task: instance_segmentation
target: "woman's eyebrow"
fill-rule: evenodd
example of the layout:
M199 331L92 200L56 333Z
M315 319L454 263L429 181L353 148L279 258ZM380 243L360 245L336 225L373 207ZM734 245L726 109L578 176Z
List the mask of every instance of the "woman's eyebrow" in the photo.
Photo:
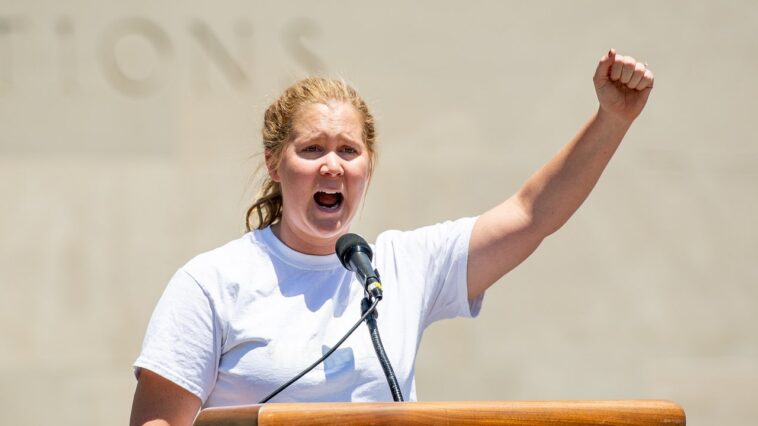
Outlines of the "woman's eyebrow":
M326 136L323 132L314 132L310 133L300 134L293 130L294 134L293 142L301 143L305 143L320 139ZM347 142L352 144L361 145L365 145L362 136L354 137L349 133L345 132L342 132L336 135L336 137L339 141Z

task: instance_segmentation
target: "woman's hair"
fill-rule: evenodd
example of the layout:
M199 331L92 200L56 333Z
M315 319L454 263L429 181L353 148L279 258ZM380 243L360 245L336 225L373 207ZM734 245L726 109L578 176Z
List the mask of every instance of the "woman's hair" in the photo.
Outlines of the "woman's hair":
M361 114L363 121L362 137L369 154L369 177L372 173L375 161L375 133L374 120L365 102L355 90L344 81L312 77L297 82L286 89L278 99L269 106L265 113L262 134L265 159L278 168L285 146L292 140L292 122L299 110L307 105L337 101L349 103ZM280 221L282 213L283 202L280 184L271 180L270 176L266 175L262 183L256 199L246 213L246 230L261 229Z

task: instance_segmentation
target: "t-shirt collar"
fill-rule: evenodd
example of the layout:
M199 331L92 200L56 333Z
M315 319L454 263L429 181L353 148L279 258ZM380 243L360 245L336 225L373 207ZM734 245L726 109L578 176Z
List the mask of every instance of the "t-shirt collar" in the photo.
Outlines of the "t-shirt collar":
M330 270L338 267L342 267L336 253L328 255L315 255L305 254L292 249L286 245L274 234L270 226L254 232L265 245L268 249L270 253L293 267L310 270Z

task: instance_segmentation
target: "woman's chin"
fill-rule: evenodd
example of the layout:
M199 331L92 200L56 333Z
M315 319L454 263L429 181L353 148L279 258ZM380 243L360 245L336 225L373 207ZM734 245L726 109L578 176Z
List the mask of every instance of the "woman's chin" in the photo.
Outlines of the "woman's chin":
M350 226L345 226L343 221L338 219L331 220L320 219L322 220L311 221L311 228L313 232L313 237L321 239L334 239L338 238L348 230Z
M280 225L282 229L278 236L284 243L298 251L311 254L326 254L334 252L336 240L341 236L349 231L351 217L342 205L337 211L322 211L316 208L310 209L306 215L295 218L284 216Z
M332 236L337 235L337 237L346 232L349 226L351 216L344 205L340 205L339 207L330 209L325 207L316 206L310 215L309 221L313 229L324 236Z

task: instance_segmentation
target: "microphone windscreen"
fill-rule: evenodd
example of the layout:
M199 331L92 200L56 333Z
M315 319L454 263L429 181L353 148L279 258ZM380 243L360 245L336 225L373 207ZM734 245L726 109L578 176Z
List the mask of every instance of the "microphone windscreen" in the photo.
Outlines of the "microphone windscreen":
M350 269L349 264L350 258L354 252L358 251L366 253L371 261L373 254L369 245L364 238L356 234L348 233L339 238L336 243L335 251L342 264L345 268Z

